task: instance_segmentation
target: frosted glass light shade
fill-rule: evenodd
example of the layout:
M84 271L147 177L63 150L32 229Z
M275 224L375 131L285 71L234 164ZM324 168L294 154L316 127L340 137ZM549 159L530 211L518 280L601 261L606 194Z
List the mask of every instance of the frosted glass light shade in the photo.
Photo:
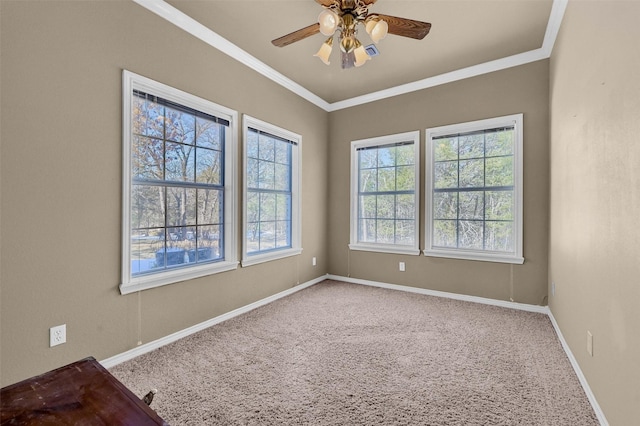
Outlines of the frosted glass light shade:
M386 21L380 19L372 29L370 33L371 38L374 43L378 43L381 40L385 38L388 32L388 25Z
M321 61L327 65L331 64L330 63L329 58L332 50L332 46L333 38L329 38L325 43L323 43L318 52L312 56L318 57Z
M364 47L359 42L358 44L359 46L354 50L355 60L354 64L356 67L360 67L366 63L366 61L370 60L371 58L367 53Z
M325 10L321 12L318 18L318 22L320 25L320 31L323 35L328 36L332 35L335 31L338 25L339 18L336 14L329 10L325 9Z

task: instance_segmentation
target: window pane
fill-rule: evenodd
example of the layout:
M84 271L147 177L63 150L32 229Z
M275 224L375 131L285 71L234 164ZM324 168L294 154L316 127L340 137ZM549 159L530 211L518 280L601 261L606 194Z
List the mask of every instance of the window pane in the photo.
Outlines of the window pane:
M396 239L395 243L403 245L414 245L416 233L414 220L397 220L396 223Z
M258 158L265 161L274 162L275 160L275 141L271 138L267 136L263 135L259 135L259 149Z
M219 224L223 223L223 190L217 190L197 189L198 208L197 213L198 213L197 222L200 225Z
M458 137L451 137L449 138L445 138L434 141L434 161L438 162L442 161L453 160L458 160Z
M395 217L398 219L412 219L412 224L415 217L415 194L401 194L396 196L396 211Z
M268 193L260 193L260 216L259 220L262 222L267 221L274 221L276 218L276 194Z
M290 165L291 147L292 146L289 142L277 141L275 147L275 160L277 163L284 164L288 166Z
M358 151L359 161L359 169L375 168L377 165L377 149L367 149Z
M397 152L396 153L396 165L399 166L408 165L413 166L415 163L414 152L415 152L413 144L407 144L396 147Z
M401 166L396 169L396 191L410 191L415 189L415 166L411 165L412 166Z
M282 221L286 220L286 221L290 220L291 214L291 194L276 194L276 220Z
M161 251L164 253L165 242L164 241L164 228L155 228L153 229L148 229L143 233L131 235L131 271L132 275L136 275L148 272L158 268L164 267L164 260L159 264L156 259L156 252Z
M395 166L395 159L396 147L386 147L384 148L378 148L378 167L384 167Z
M260 244L260 250L267 250L276 248L275 241L275 222L261 222L260 229L260 238L259 236Z
M433 213L435 219L457 219L458 209L458 192L443 192L439 193L434 193L433 198Z
M509 129L505 130L487 131L486 138L486 157L510 155L514 153L513 149L514 145L514 137L515 133L513 129Z
M377 196L373 195L368 196L360 196L359 198L360 206L359 210L361 218L375 218L377 209Z
M484 159L476 159L474 160L462 160L459 162L460 172L460 179L459 186L460 188L471 187L484 187Z
M486 227L485 246L487 250L505 252L512 252L514 248L513 222L487 222Z
M196 182L217 185L222 184L222 152L218 151L200 148L196 148L196 155L197 162L196 167Z
M434 220L434 224L433 231L434 229L433 242L433 246L454 248L457 247L457 229L455 220Z
M139 228L164 227L164 188L159 186L133 185L131 195L131 227L135 229Z
M199 146L213 149L218 151L222 150L224 136L225 134L226 126L217 123L209 119L201 117L196 117L196 127L197 135L196 144Z
M377 225L376 229L377 233L377 237L376 241L379 243L388 244L393 244L395 239L395 220L377 220Z
M167 226L177 226L196 225L196 189L192 188L187 188L171 187L167 189Z
M480 220L484 219L484 191L474 191L470 192L459 192L459 218L464 219L476 219Z
M143 135L158 138L162 138L164 134L164 107L156 102L133 95L132 116L132 134Z
M509 156L510 157L502 157L486 158L486 186L490 187L495 186L512 186L514 182L513 175L513 157Z
M212 225L208 226L197 226L197 261L200 262L212 260L221 258L221 249L220 251L221 243L220 239L221 233L221 226L217 225Z
M281 164L275 164L274 185L274 189L284 191L290 191L291 184L290 179L290 166Z
M247 138L246 147L247 151L246 156L249 158L258 158L258 150L259 146L258 141L258 134L254 131L251 130L247 132Z
M276 247L278 248L287 247L291 247L290 237L291 233L290 232L290 221L276 221Z
M376 219L361 219L359 222L359 231L358 240L362 242L376 242Z
M449 188L458 188L458 161L448 161L434 164L434 188L438 189Z
M391 219L395 218L395 195L379 195L377 198L377 213L376 217L379 219Z
M246 172L247 184L247 188L254 189L258 189L259 175L259 161L256 159L248 158L247 161Z
M513 220L514 199L513 201L514 191L486 191L486 220Z
M132 141L132 156L131 160L132 172L133 179L155 179L153 180L163 179L164 149L162 140L139 136L133 136Z
M396 168L379 168L378 171L378 191L395 191L396 189L395 174Z
M165 138L168 140L193 145L195 140L195 116L191 113L180 111L166 106L165 111L166 114L165 119L166 131Z
M194 182L195 174L195 154L194 147L175 143L167 142L165 145L165 180L169 181Z
M272 162L259 161L258 165L259 177L258 188L263 189L275 189L275 174L274 163Z
M461 159L480 158L484 157L484 133L474 133L476 134L460 135L459 138L459 158Z
M475 249L479 250L483 249L483 221L475 221L461 220L458 222L459 230L459 247L467 249Z
M377 191L377 169L369 169L367 170L362 170L360 173L360 192L373 192Z

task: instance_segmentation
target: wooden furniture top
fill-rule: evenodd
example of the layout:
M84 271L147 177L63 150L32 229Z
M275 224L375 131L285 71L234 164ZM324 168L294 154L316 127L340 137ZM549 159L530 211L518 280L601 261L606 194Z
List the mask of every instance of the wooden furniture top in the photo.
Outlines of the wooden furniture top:
M113 376L91 356L79 361L6 387L1 389L0 398L0 425L133 425L137 426L154 425L169 425L148 406Z

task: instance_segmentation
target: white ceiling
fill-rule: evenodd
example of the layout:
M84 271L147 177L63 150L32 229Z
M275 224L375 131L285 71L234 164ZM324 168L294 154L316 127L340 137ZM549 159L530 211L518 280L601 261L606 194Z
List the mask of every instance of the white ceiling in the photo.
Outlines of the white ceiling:
M133 0L141 5L298 94L328 111L335 110L472 76L549 57L568 0L379 0L369 8L370 14L375 12L432 23L431 32L421 41L390 34L377 45L381 53L359 68L341 69L339 55L334 48L329 67L313 56L326 37L318 34L282 48L272 46L271 40L316 22L322 7L313 0ZM364 45L372 44L367 33L360 29L358 37Z

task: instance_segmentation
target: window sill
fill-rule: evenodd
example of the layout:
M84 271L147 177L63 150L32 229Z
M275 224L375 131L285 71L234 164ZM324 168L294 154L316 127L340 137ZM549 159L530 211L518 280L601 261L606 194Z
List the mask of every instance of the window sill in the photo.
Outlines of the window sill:
M291 249L276 250L261 254L257 254L252 256L247 256L245 253L245 257L242 260L242 267L246 267L262 263L280 259L293 256L298 255L302 253L302 248L289 248Z
M481 261L514 264L524 264L524 257L515 255L499 254L483 252L478 252L468 251L470 252L455 250L423 250L424 256L431 257L448 258L466 260Z
M376 244L349 244L349 250L364 251L386 253L394 254L415 255L419 255L420 251L418 248L405 246L388 245Z
M122 295L128 294L157 287L175 283L237 269L238 261L224 261L211 264L206 264L187 268L177 269L158 274L137 277L132 279L127 283L120 284L119 288Z

